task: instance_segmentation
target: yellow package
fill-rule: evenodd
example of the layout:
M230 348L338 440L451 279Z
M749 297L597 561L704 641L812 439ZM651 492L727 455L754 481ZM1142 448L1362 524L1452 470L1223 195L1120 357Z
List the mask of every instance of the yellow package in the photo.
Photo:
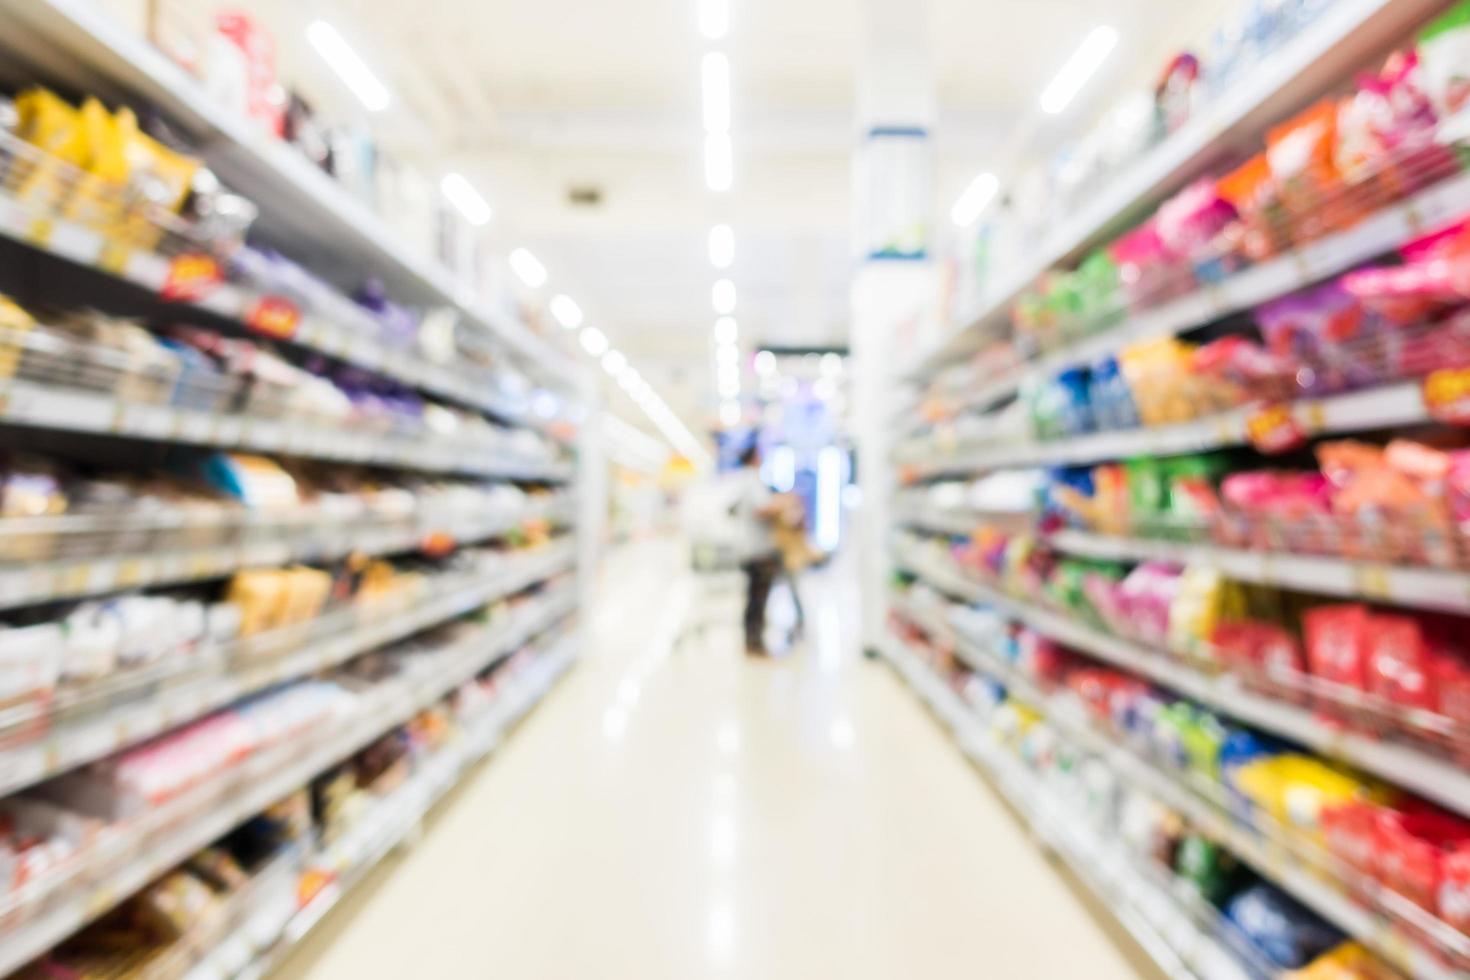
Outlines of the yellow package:
M1168 643L1171 649L1182 651L1196 650L1210 641L1219 622L1241 618L1246 612L1244 591L1225 579L1215 568L1189 566L1181 576L1175 596L1170 605L1168 624Z
M123 107L117 114L117 128L128 170L129 199L133 205L125 233L126 240L136 248L155 249L162 234L156 213L161 211L176 215L188 196L195 175L201 166L198 160L167 148L141 131L131 110Z
M324 571L304 566L296 566L283 573L285 579L278 625L291 625L307 621L319 615L330 595L332 582L331 576Z
M1369 950L1356 941L1348 941L1319 956L1304 968L1283 974L1283 980L1395 980L1398 975L1379 961Z
M18 158L7 182L8 188L15 196L45 210L57 208L67 195L67 164L78 169L86 163L87 141L79 112L48 89L34 88L17 95L15 102L18 117L17 136L38 149L41 153Z
M240 611L240 636L245 637L252 636L269 630L276 624L286 583L283 575L279 570L269 569L239 571L232 577L225 593L225 601L237 606Z
M85 153L80 165L84 171L65 204L63 213L70 219L104 232L115 232L124 210L124 194L128 171L121 135L116 119L98 99L89 96L83 103L79 113L80 126L85 142Z
M10 378L15 376L23 353L26 336L35 326L34 318L24 309L0 293L0 377Z
M1239 791L1280 824L1316 839L1320 839L1320 812L1325 805L1361 799L1374 799L1381 795L1368 783L1345 773L1316 758L1297 754L1286 754L1253 761L1238 768L1234 775L1234 782Z

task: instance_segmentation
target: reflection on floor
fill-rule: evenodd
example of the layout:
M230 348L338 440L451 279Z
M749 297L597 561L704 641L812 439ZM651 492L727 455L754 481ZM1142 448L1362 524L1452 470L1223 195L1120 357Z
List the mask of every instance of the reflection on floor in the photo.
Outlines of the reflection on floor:
M281 971L283 976L351 980L382 977L474 977L660 980L731 977L755 980L1133 977L1138 970L885 666L860 657L856 584L840 564L803 581L809 639L780 660L750 660L740 652L738 583L691 576L672 544L630 545L608 560L584 641L585 659L561 687L436 815L419 844L389 862L328 919Z

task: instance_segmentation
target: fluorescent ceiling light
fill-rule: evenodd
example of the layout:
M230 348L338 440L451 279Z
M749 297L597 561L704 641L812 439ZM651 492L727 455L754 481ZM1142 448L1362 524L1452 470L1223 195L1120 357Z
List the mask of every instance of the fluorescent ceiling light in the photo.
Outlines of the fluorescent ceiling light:
M714 338L717 344L726 345L734 345L738 339L738 323L732 316L722 316L716 320L714 328Z
M729 27L729 0L698 0L698 24L700 33L707 39L716 40L724 37Z
M616 377L622 372L627 365L626 357L614 348L602 355L601 364L604 370L610 375Z
M618 376L617 380L620 387L627 393L631 395L638 388L641 378L638 372L629 365Z
M713 51L703 55L701 66L704 126L707 133L728 133L730 128L730 71L728 58L723 52Z
M737 365L739 358L739 349L731 345L722 345L716 348L716 356L717 362L721 365Z
M534 289L544 284L547 278L547 272L545 268L534 255L524 248L517 248L510 253L508 260L512 269L525 284Z
M728 133L707 133L705 139L705 169L707 185L710 190L717 192L728 191L733 183L733 170L731 142Z
M717 314L726 315L733 313L737 302L737 294L735 285L730 279L721 279L714 283L711 294L713 309Z
M1000 183L995 175L987 172L976 176L956 201L951 211L951 218L956 225L962 228L968 227L978 219L998 191Z
M775 373L778 367L775 355L770 350L760 350L754 358L754 366L757 373L763 376L769 376Z
M841 374L843 370L843 363L841 355L834 352L829 352L821 356L821 371L824 376L829 377L835 377Z
M608 350L609 342L605 334L596 327L587 327L582 330L579 336L579 340L586 353L594 357L599 357Z
M441 190L471 224L482 226L488 223L492 216L491 207L466 178L457 173L445 174L441 181Z
M725 269L730 267L734 262L735 241L732 228L727 224L719 224L712 227L708 234L708 253L711 264L718 269Z
M575 301L565 294L557 294L550 301L549 308L554 318L566 329L575 329L583 323L583 312Z
M726 399L736 398L740 393L740 386L738 380L722 379L717 386L717 392L720 397Z
M734 401L723 401L720 407L720 422L727 427L732 427L738 425L742 418L742 412L740 404Z
M735 384L739 384L740 374L738 366L734 364L721 364L718 369L718 376L722 384L732 382Z
M1110 26L1103 25L1095 28L1088 34L1067 62L1043 91L1040 98L1041 109L1048 114L1058 114L1070 103L1115 47L1119 38L1118 32Z
M310 23L306 30L309 41L318 53L368 110L375 112L385 109L391 100L388 90L371 71L336 29L326 21L316 20Z

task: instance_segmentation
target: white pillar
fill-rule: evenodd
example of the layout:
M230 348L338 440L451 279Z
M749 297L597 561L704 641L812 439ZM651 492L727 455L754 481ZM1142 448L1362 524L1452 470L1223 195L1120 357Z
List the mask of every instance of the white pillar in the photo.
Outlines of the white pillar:
M863 596L863 643L874 650L883 629L890 564L888 537L894 475L890 460L898 362L912 351L897 349L894 340L899 334L914 335L903 324L929 316L936 296L936 278L930 259L934 214L932 126L936 116L927 0L863 0L865 54L858 73L857 143L854 158L854 252L858 263L852 287L851 339L854 411L862 505L858 528Z

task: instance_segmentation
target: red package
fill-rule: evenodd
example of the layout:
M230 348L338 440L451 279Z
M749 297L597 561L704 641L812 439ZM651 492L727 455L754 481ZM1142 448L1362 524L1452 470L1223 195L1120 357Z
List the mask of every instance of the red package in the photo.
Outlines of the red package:
M1289 682L1292 678L1306 673L1305 661L1299 644L1287 629L1273 624L1251 621L1221 623L1214 631L1212 642L1225 656L1226 662L1248 673L1258 674L1270 679Z
M1368 610L1361 604L1316 607L1304 613L1303 618L1308 663L1311 674L1328 681L1365 691L1365 651L1369 618Z
M1351 801L1326 805L1320 812L1320 824L1330 853L1355 869L1374 878L1379 879L1377 827L1378 814L1381 808L1362 801Z
M248 14L236 10L219 14L216 20L216 29L243 53L247 74L247 110L250 117L263 125L272 135L280 137L284 130L284 93L277 80L277 54L274 36Z
M1368 690L1396 705L1409 708L1433 709L1435 692L1431 689L1426 648L1422 630L1418 621L1409 616L1372 614L1368 620L1366 661Z
M1380 811L1376 817L1379 877L1383 885L1397 892L1432 913L1438 914L1438 901L1443 872L1443 856L1470 845L1470 823L1444 813L1425 809L1418 812Z
M1470 935L1470 844L1457 844L1441 857L1441 879L1437 905L1442 918L1462 933Z

